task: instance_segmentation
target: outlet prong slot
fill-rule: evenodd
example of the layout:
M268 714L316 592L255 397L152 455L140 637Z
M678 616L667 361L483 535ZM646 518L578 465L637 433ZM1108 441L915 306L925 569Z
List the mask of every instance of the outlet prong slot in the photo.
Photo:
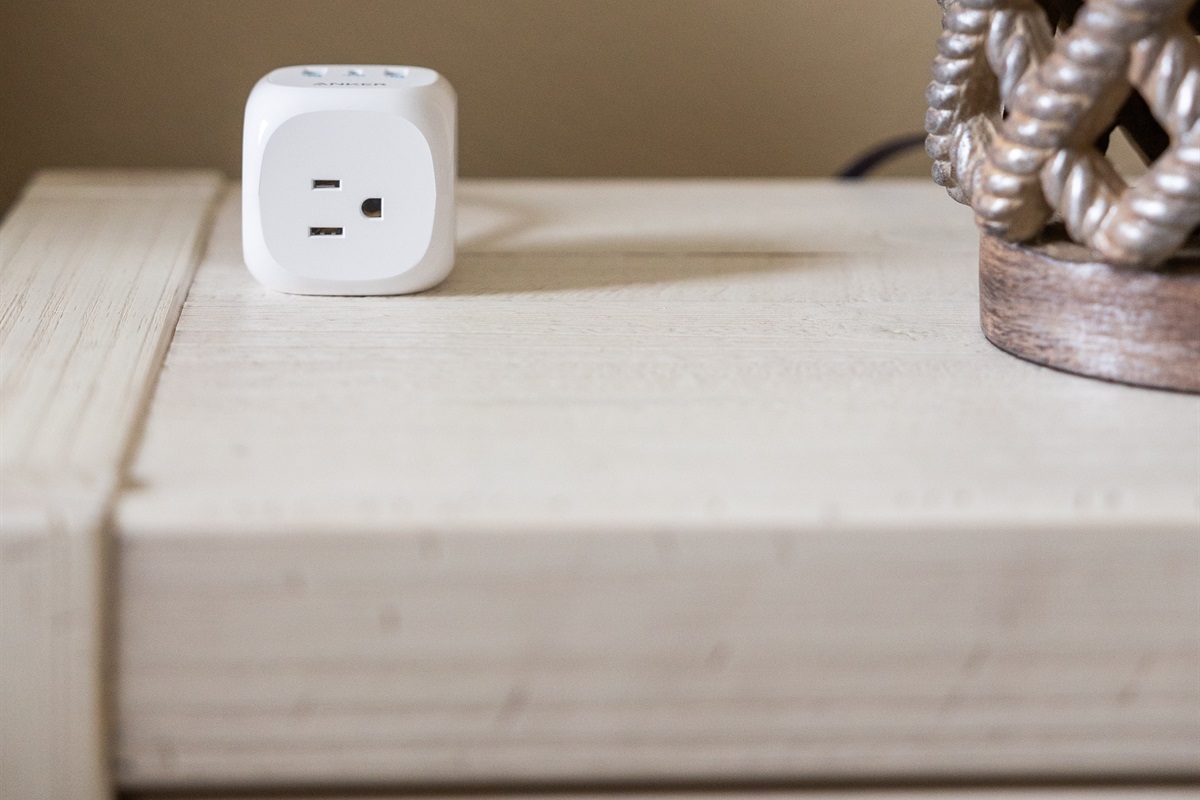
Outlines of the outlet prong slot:
M309 227L309 237L344 237L344 228L340 227Z
M313 190L341 190L341 183L340 179L314 179L312 182L312 186Z
M382 198L367 198L361 205L361 210L364 216L369 218L378 219L383 218L383 202Z

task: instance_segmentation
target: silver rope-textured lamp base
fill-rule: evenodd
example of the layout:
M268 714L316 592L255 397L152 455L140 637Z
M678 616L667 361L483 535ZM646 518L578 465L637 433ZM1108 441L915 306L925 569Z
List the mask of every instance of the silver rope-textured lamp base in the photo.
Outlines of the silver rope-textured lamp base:
M1200 257L1188 247L1200 223L1200 5L1192 0L943 0L944 27L928 93L927 149L934 162L934 178L959 201L972 207L983 236L981 266L984 331L992 342L1022 357L1074 372L1141 385L1200 391L1200 298L1196 283ZM1104 155L1110 135L1119 126L1145 155L1147 174L1128 182Z

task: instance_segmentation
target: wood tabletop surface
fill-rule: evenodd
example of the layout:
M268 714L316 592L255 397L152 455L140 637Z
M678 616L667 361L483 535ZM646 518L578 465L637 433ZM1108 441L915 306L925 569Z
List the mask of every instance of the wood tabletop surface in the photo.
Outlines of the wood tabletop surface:
M59 558L28 543L58 541L59 500L46 486L99 485L92 515L70 542L113 542L88 557L107 579L112 636L83 650L110 663L112 783L133 791L322 786L877 781L1175 780L1200 774L1200 398L1094 382L1020 362L991 347L979 332L975 226L938 188L910 182L465 182L461 188L460 261L448 282L424 295L395 298L306 298L274 294L255 284L241 263L238 194L207 182L186 224L166 213L148 229L103 216L122 213L95 185L118 177L74 173L41 179L68 187L50 208L25 200L5 223L4 478L3 516L7 594L19 572L53 595ZM110 240L112 280L44 266L41 283L12 277L86 251ZM31 430L66 454L90 436L112 442L87 470L63 454L39 462ZM94 383L45 377L63 346L88 365ZM83 293L100 318L60 312L64 286ZM163 198L130 178L123 202L165 209ZM96 219L69 225L83 243L51 235L63 207ZM6 622L4 663L34 632ZM171 291L128 279L160 261ZM174 230L204 231L215 218L202 259ZM51 260L11 231L43 229ZM64 639L40 643L48 662L71 651ZM121 354L163 351L161 370ZM59 592L64 607L86 607L87 594ZM178 175L180 192L196 192L197 176ZM53 604L13 614L34 621Z

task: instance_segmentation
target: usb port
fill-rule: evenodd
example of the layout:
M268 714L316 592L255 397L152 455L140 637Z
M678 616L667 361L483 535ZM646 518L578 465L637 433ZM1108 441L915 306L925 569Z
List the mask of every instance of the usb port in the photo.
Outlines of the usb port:
M340 189L341 187L341 181L334 179L320 179L312 181L312 188L315 190L323 190Z
M344 234L344 229L341 227L310 227L309 232L310 237L342 237Z

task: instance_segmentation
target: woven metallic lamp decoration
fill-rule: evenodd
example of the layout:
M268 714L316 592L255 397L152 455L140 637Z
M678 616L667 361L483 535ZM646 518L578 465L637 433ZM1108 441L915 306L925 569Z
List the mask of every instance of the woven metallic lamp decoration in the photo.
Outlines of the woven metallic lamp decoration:
M942 0L944 27L928 93L927 149L934 162L933 176L957 200L972 207L981 231L981 307L984 332L995 345L1023 358L1063 370L1128 383L1200 393L1200 149L1200 2L1193 0ZM1115 129L1122 128L1148 165L1146 174L1127 182L1105 155Z

